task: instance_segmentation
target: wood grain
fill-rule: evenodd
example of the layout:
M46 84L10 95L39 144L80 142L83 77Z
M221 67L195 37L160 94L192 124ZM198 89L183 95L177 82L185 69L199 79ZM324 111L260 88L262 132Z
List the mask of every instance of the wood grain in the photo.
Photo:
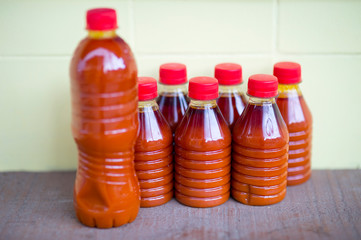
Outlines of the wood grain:
M361 170L314 170L310 181L302 185L288 188L285 200L278 204L264 207L254 207L243 205L231 199L221 206L207 209L200 209L187 207L180 204L174 199L165 205L155 208L141 209L137 218L133 223L117 228L105 230L89 228L82 225L77 221L73 211L72 198L75 172L26 173L22 172L10 173L0 173L0 240L24 239L51 240L64 239L212 239L361 239Z

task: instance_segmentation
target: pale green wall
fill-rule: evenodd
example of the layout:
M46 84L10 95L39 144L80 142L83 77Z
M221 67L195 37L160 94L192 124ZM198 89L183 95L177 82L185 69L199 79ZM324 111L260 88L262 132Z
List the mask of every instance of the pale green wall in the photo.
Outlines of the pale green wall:
M212 75L214 65L224 61L241 63L244 69L244 79L255 73L271 73L273 63L280 60L292 60L300 62L303 68L302 90L314 116L313 168L361 168L361 1L309 1L277 0L238 1L234 0L166 1L146 0L142 1L58 0L0 0L0 170L56 170L76 168L77 155L70 131L70 105L68 67L71 55L79 40L85 36L85 11L91 7L107 6L117 8L120 29L119 33L128 41L135 53L141 75L157 76L159 64L170 61L177 61L187 64L190 77L200 75Z

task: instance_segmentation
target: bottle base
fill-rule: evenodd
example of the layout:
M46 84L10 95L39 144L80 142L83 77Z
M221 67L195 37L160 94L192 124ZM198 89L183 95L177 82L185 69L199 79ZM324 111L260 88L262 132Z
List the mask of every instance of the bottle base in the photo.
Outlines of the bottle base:
M136 218L139 210L139 206L135 207L122 211L116 212L92 212L79 208L75 205L75 210L77 218L78 218L79 222L86 226L90 227L101 228L107 228L118 227L128 223L133 222Z
M237 180L233 179L232 179L231 183L232 189L237 191L255 195L267 196L271 195L275 195L281 192L285 189L287 185L287 181L285 180L280 184L279 185L265 186L259 186L251 185L239 182Z
M309 171L304 174L301 174L290 176L287 177L287 186L293 186L302 184L309 180L311 176L311 168Z
M246 205L261 206L270 205L275 204L283 200L286 194L286 188L279 193L274 195L270 195L264 196L260 195L252 194L245 192L238 191L234 189L231 190L232 196L235 200L242 203Z
M179 202L184 205L191 207L200 208L205 208L218 206L224 203L228 200L230 196L230 192L225 193L225 194L213 197L202 198L196 197L187 196L182 194L177 191L175 191L175 196L178 202Z

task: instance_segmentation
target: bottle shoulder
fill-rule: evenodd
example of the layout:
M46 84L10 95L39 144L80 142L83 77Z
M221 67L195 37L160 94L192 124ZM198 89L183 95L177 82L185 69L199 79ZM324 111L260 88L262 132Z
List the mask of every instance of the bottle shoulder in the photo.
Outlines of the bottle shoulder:
M274 103L272 104L266 104L261 106L250 104L247 105L244 111L236 123L233 128L233 141L237 144L247 147L260 149L264 149L279 148L289 143L289 134L285 123L282 117L276 104Z
M170 92L162 91L164 92L160 92L158 97L157 100L158 105L165 105L183 107L183 108L187 106L188 106L188 102L187 95L186 93L182 91L176 92Z
M189 107L184 117L178 127L175 134L175 141L176 145L186 149L198 151L206 151L222 149L230 146L231 142L231 134L229 129L227 123L223 117L218 107L207 109L197 109Z
M312 127L312 115L309 109L303 96L302 95L298 96L293 95L285 98L280 98L280 97L276 99L277 104L285 122L287 125L290 132L304 131Z
M247 101L244 95L244 94L239 94L232 96L221 96L217 99L217 103L222 113L227 115L228 112L238 111L236 112L240 115L241 115L247 103Z
M173 138L172 132L168 124L159 110L152 111L147 111L139 112L139 133L135 147L137 151L154 150L165 148L172 144Z
M180 94L174 96L164 95L162 94L158 96L157 101L158 104L161 112L169 124L172 129L174 133L179 123L182 119L188 107L188 102L187 102L185 94L181 93L178 93Z
M86 38L81 41L74 52L71 62L71 71L75 71L79 72L86 71L90 71L94 68L101 69L103 73L114 71L123 71L125 70L136 71L136 67L134 57L132 52L130 48L124 40L117 36L117 37L106 39L96 39Z
M127 54L131 53L129 45L121 38L118 36L111 38L99 39L95 39L87 37L86 37L80 41L73 55L75 56L80 55L80 57L85 57L88 53L98 49L103 49L107 50L116 54Z
M128 45L120 38L116 37L117 38L105 39L93 39L87 38L81 41L79 45L75 51L70 64L70 76L72 84L72 87L81 88L81 90L90 93L118 93L117 97L122 97L129 94L132 98L136 97L137 75L137 67L132 53Z

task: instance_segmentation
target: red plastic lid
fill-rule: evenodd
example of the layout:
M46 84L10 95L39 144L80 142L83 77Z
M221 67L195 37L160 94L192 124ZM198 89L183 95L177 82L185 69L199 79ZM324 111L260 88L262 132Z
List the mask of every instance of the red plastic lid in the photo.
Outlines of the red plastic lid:
M139 101L144 101L153 99L157 97L157 80L151 77L138 77L138 97Z
M87 11L86 17L87 23L87 29L90 30L96 30L100 31L105 30L112 30L117 28L117 19L116 12L114 9L108 8L94 8L96 9L91 9Z
M218 81L220 85L233 85L242 83L242 69L241 65L232 63L223 63L215 66L215 77Z
M248 84L248 94L255 97L265 98L269 98L274 97L278 94L278 82L277 77L273 76L274 75L262 74L257 74L249 77Z
M218 96L218 83L217 79L210 77L195 77L189 80L189 91L188 93L190 98L198 100L209 100L216 99Z
M183 84L187 82L187 76L186 67L184 64L176 63L167 63L161 65L159 71L159 79L160 83L164 84L173 85Z
M300 64L293 62L279 62L274 65L273 75L275 75L278 79L279 83L284 84L292 84L299 83L301 80L301 68Z

